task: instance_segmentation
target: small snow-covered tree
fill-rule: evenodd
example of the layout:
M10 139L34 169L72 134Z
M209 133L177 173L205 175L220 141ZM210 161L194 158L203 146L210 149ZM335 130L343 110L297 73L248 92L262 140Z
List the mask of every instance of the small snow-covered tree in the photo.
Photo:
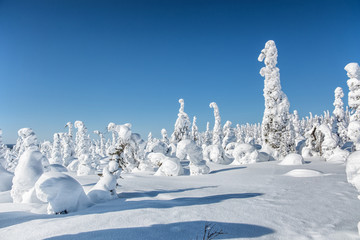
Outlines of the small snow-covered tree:
M198 128L196 124L196 121L197 119L195 115L193 118L192 128L191 135L191 140L192 140L196 143L198 142L200 138L199 135Z
M333 122L332 131L339 136L340 144L341 145L342 145L346 142L347 138L347 136L346 131L347 131L346 127L345 114L343 106L344 105L342 99L345 96L341 87L337 87L334 92L335 94L335 99L333 104L335 108L333 112Z
M221 123L221 119L218 106L217 105L215 102L211 102L209 106L214 109L214 114L215 122L213 130L213 134L212 143L214 145L221 145L222 139Z
M0 129L0 164L5 170L7 167L7 162L5 158L6 151L6 147L3 143L2 136L2 129Z
M190 124L191 126L190 120L188 116L184 111L184 101L183 99L179 99L180 107L177 120L176 120L175 124L174 131L171 137L171 142L175 144L182 140L183 139L190 139Z
M74 125L78 130L76 134L76 154L79 160L79 165L77 171L77 175L80 176L85 175L89 175L94 173L94 169L91 165L92 161L91 156L89 151L90 149L90 143L91 143L88 135L87 134L87 129L82 121L76 121Z
M106 150L105 143L105 139L103 133L97 130L95 130L94 133L98 135L100 138L100 143L98 147L97 152L101 157L105 157L106 153L105 155Z
M167 145L171 144L170 143L170 139L169 141L166 129L162 129L161 132L162 138L162 142L166 144Z
M265 77L264 84L264 88L265 108L262 125L262 136L264 145L274 151L275 158L280 153L282 157L288 153L288 146L280 143L284 140L288 130L290 130L288 125L289 123L289 109L290 105L287 96L281 89L279 68L276 67L277 63L278 52L274 41L270 40L265 44L265 48L261 52L258 58L260 62L264 61L265 65L260 71L260 76Z
M206 129L205 134L204 132L204 137L203 142L202 140L204 146L208 146L211 145L212 140L211 139L210 124L211 123L207 122Z
M358 121L360 120L360 68L358 64L359 63L350 63L346 65L344 69L347 71L347 75L350 79L346 82L349 88L348 101L349 106L354 112L354 114L352 115L350 120L353 121L355 120Z
M222 143L222 147L225 149L228 144L232 142L236 142L236 139L235 132L233 128L231 128L231 121L227 121L224 126L223 128L223 132L224 136Z
M61 141L59 132L54 134L52 150L51 154L51 158L49 160L50 164L63 164L63 161L61 153Z

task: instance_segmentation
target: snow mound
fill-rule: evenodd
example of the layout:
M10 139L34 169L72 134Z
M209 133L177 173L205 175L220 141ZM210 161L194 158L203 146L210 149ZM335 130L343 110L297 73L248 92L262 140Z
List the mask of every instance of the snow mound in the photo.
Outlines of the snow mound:
M323 176L324 174L322 172L314 170L306 169L295 169L288 172L289 173L284 174L284 176L297 177L314 177Z
M0 165L0 192L5 191L11 190L12 186L12 180L14 176L11 172L9 172L3 168L1 164Z
M178 158L172 158L166 157L166 158L157 171L154 175L157 176L176 176L183 175L184 173L184 171Z
M59 214L73 212L89 207L91 204L82 187L75 179L66 174L58 172L47 172L42 175L38 180L35 185L36 196L42 201L48 203L48 207L47 210L48 214Z
M360 151L356 151L351 154L350 154L348 158L347 157L346 170L347 178L348 182L355 186L358 190L359 192L360 190Z
M80 163L79 160L75 159L67 166L67 169L72 172L76 172L78 168Z
M305 163L303 158L300 154L292 153L290 154L289 154L278 164L281 165L301 165Z
M58 164L51 164L49 165L50 171L55 172L68 172L67 168L62 165Z
M92 202L96 203L103 202L117 198L116 191L117 182L116 179L118 179L114 175L110 173L108 167L104 167L102 175L96 185L89 191L87 195L90 199Z

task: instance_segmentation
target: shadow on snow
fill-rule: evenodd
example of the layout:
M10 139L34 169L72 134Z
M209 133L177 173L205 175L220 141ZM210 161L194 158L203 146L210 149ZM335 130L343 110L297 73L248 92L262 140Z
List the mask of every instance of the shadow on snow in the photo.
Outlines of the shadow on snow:
M204 226L208 222L202 221L190 221L188 222L180 222L165 224L157 224L144 227L122 228L101 230L64 235L47 238L49 240L82 239L135 239L158 240L165 239L163 240L173 239L171 240L182 239L191 240L202 239ZM212 222L210 224L215 224L215 228L219 230L221 229L226 234L218 236L216 239L230 239L251 238L255 238L274 233L274 229L267 228L262 226L238 223Z

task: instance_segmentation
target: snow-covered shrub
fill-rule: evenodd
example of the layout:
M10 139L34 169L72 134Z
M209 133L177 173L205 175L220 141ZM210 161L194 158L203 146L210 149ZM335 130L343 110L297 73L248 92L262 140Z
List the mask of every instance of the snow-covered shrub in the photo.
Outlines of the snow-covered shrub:
M275 157L282 156L283 157L289 153L295 151L295 145L294 140L290 137L292 129L289 126L289 109L290 105L287 97L283 91L281 90L279 69L276 67L278 54L276 46L274 41L270 40L265 44L265 48L261 52L258 58L260 62L264 61L265 65L260 71L260 76L265 77L264 86L265 110L264 112L262 126L262 135L263 141L264 149L269 148L273 150Z
M92 202L96 203L103 202L117 198L116 190L117 182L117 177L112 174L109 170L108 166L107 166L103 168L103 170L102 175L96 185L89 191L87 195L90 199Z
M203 156L204 160L209 161L220 164L227 164L231 161L226 157L225 152L221 145L213 144L214 145L207 146L203 151Z
M180 107L177 120L176 120L174 128L174 131L171 137L171 142L175 144L182 140L183 139L190 139L190 124L191 126L190 120L188 116L184 111L184 101L183 99L179 99Z
M0 166L3 166L1 167L6 168L7 166L7 162L5 158L6 151L6 147L3 143L2 138L2 131L0 128Z
M60 134L55 132L53 140L54 139L52 148L51 157L49 160L49 163L52 164L63 164L63 160L61 154L61 145Z
M230 164L234 165L247 164L265 161L269 161L269 157L264 153L261 153L252 145L245 143L241 143L236 145L234 149L232 154L234 158L234 161Z
M51 158L52 150L52 143L49 141L44 141L44 142L40 144L40 151L45 157L49 159Z
M180 159L185 159L187 158L190 162L189 166L190 170L190 174L193 175L207 174L210 172L210 168L205 164L207 163L203 160L202 149L198 146L197 146L195 142L189 139L183 139L183 140L179 142L177 146L176 157Z
M48 214L64 214L81 210L92 205L85 193L82 186L73 178L66 174L58 172L47 172L42 175L37 181L35 185L36 194L37 198L43 202L49 203L47 210Z
M37 139L35 133L29 128L25 129L20 129L18 133L22 136L24 145L26 150L22 154L16 167L14 174L13 183L11 191L11 196L15 203L28 202L37 202L37 199L35 195L34 188L36 182L43 173L44 171L43 162L45 157L42 155L37 146Z
M168 135L166 129L163 129L161 130L162 140L161 140L164 144L169 145L170 143L170 139L169 141Z
M300 154L292 153L291 153L286 156L285 157L279 164L280 165L301 165L305 163L304 159L303 158Z
M322 134L321 139L323 139L323 141L321 141L321 156L322 156L326 159L330 158L333 154L334 151L338 144L338 136L332 132L328 125L326 124L321 124L318 129L321 133Z
M346 65L344 69L347 71L347 75L350 79L346 82L349 88L348 101L349 107L355 111L355 112L351 117L350 121L360 121L360 68L358 64L359 63L350 63Z
M162 153L149 153L146 158L149 160L154 167L160 167L165 160L166 160L167 156L166 156Z
M157 176L176 176L183 175L184 173L183 167L182 167L179 159L178 158L174 158L166 157L163 161L161 165L157 171L154 175Z

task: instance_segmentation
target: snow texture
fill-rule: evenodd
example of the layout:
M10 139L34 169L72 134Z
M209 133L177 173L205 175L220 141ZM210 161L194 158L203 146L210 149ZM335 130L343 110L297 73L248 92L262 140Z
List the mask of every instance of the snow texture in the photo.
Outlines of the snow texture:
M303 158L300 154L292 153L290 154L289 154L278 164L281 165L303 165L305 163Z
M108 201L117 198L116 189L117 183L117 179L109 170L109 166L108 168L107 166L103 168L102 177L101 175L100 179L93 188L89 191L87 195L92 202L97 203Z

